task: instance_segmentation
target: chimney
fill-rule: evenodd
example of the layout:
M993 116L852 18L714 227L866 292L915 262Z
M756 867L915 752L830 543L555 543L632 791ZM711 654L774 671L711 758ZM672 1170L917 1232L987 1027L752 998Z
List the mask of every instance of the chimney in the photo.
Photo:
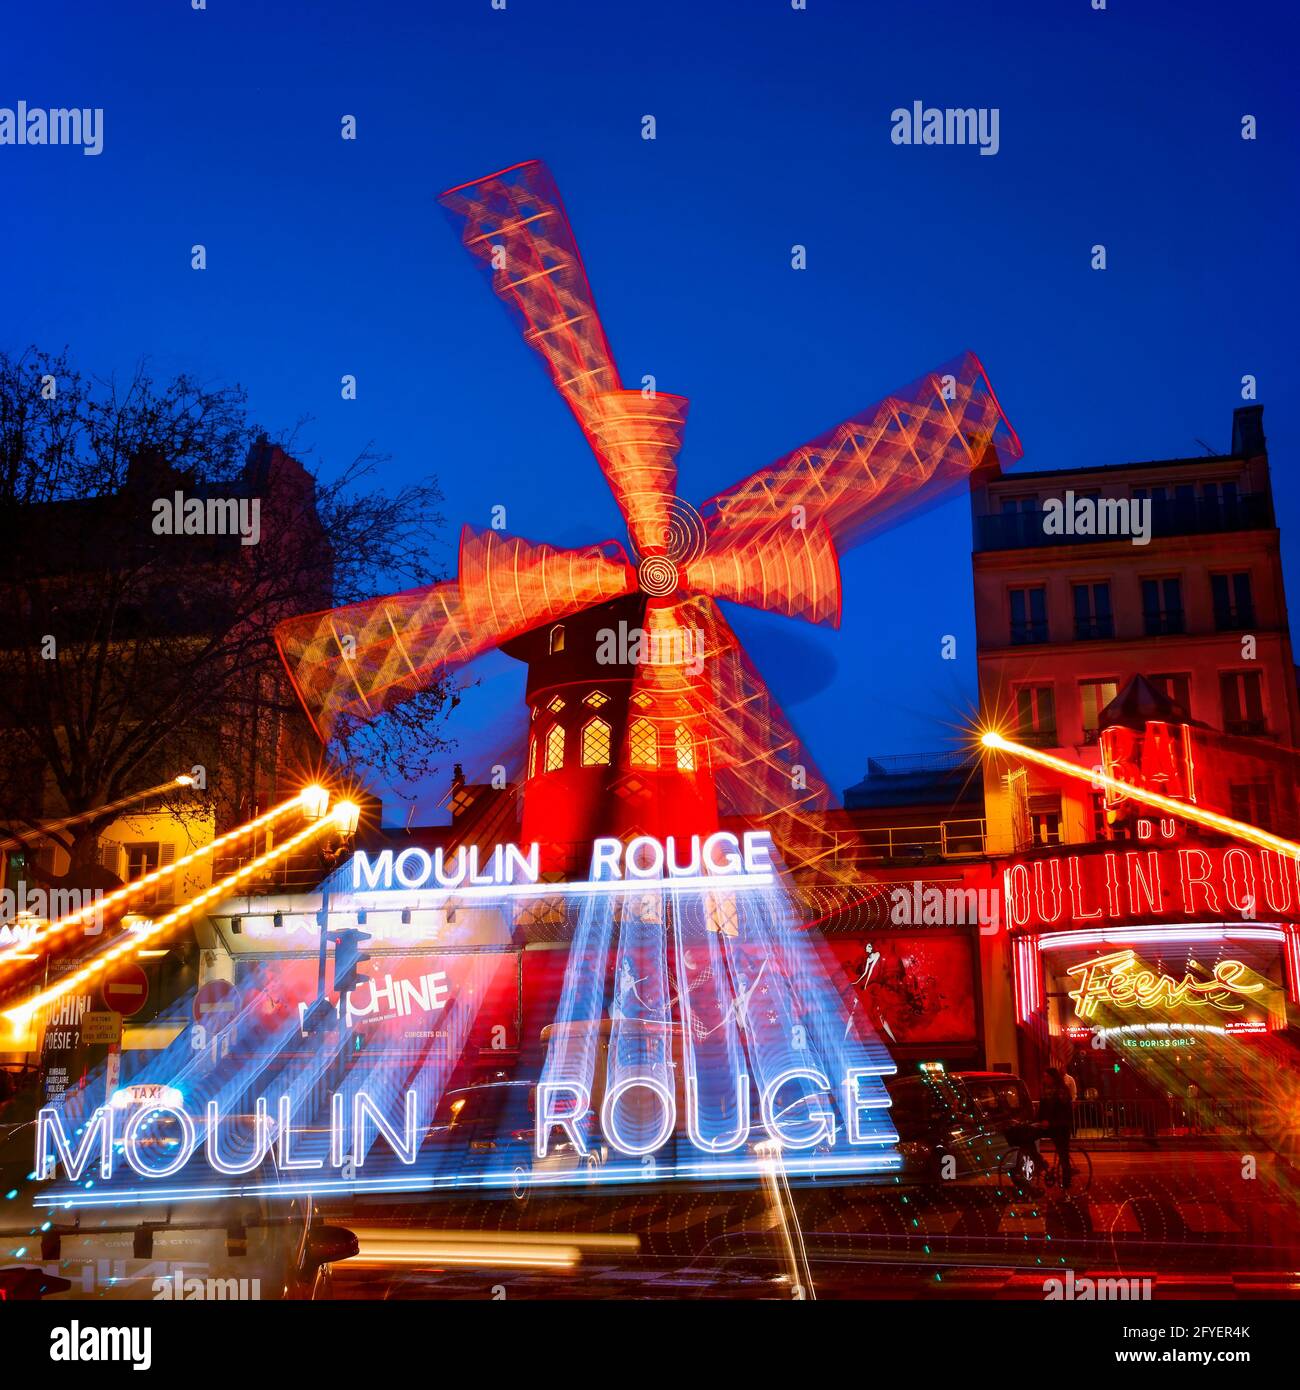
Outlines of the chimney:
M1262 420L1264 406L1256 404L1238 407L1234 411L1231 450L1232 456L1244 459L1266 456L1267 449Z

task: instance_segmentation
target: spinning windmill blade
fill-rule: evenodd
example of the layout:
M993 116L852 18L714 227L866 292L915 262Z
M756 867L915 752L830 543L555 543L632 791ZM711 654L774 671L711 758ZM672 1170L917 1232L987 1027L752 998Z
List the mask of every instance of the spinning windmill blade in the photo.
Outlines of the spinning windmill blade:
M680 448L688 402L678 396L623 390L573 234L552 176L542 163L532 160L448 191L440 197L467 248L488 269L492 288L516 318L526 342L542 356L556 386L576 416L623 512L633 545L641 556L661 550L669 522L668 505L676 489L676 456Z
M296 690L323 742L332 737L342 717L370 719L419 692L461 665L532 628L632 590L635 580L622 548L613 542L578 550L567 550L466 527L462 534L459 579L289 620L276 627L277 645Z
M701 508L711 546L737 536L755 537L801 525L825 524L839 552L885 526L936 502L965 482L992 445L1004 459L1021 457L1020 441L1007 421L978 358L968 352L712 498Z

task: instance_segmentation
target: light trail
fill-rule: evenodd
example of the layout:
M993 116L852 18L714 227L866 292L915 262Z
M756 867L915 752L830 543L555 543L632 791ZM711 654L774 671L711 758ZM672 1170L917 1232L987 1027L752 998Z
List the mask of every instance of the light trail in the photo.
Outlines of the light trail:
M184 868L214 854L219 849L270 825L296 807L304 806L312 787L258 817L216 838L187 855L131 881L101 898L34 931L24 944L24 956L0 961L0 971L6 965L12 966L22 960L30 961L32 949L97 917L105 910L176 874Z
M983 732L980 741L985 748L1007 753L1076 779L1108 788L1165 812L1259 847L1282 854L1300 862L1300 845L1245 822L1125 782L1102 770L1087 768L1007 738L994 730Z
M27 839L46 837L53 833L113 811L122 809L134 803L179 787L193 786L194 779L187 774L182 774L167 781L120 798L89 810L62 818L46 821L32 827L25 837L9 836L0 839L0 850L22 847Z
M185 920L206 904L225 896L239 883L292 852L334 823L333 817L323 817L198 894L195 898L121 938L54 985L38 992L18 1005L4 1011L16 1035L22 1035L36 1011L65 996L97 976L117 961L138 952L141 947L158 938L170 928Z

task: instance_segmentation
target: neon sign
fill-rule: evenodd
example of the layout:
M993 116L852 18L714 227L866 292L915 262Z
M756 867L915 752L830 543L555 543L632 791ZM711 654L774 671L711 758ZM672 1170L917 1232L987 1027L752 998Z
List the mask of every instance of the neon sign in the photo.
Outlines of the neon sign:
M1241 997L1259 993L1266 988L1264 983L1242 984L1249 971L1243 962L1229 959L1217 962L1211 980L1199 980L1187 972L1181 981L1141 966L1135 951L1130 949L1111 953L1069 968L1068 974L1080 978L1079 988L1068 992L1080 1018L1093 1019L1101 1002L1118 1009L1149 1009L1210 1006L1225 1012L1239 1012L1244 1006Z
M1013 863L1004 870L1007 921L1012 930L1028 930L1111 921L1162 919L1202 920L1230 915L1246 920L1259 917L1292 915L1300 903L1300 862L1272 850L1235 846L1221 847L1188 847L1054 856Z
M571 893L598 885L648 881L666 878L682 888L717 878L771 882L774 848L769 831L747 831L739 836L726 830L706 836L694 835L680 845L672 835L663 840L641 835L626 842L609 836L594 840L588 879L585 884L539 884L539 844L531 843L526 852L515 844L496 845L486 864L481 863L478 846L459 847L453 852L410 847L398 852L387 849L374 856L360 850L352 856L350 879L353 891L436 888L462 893L485 889L493 896L508 896L522 892Z
M489 997L483 985L435 957L419 958L415 980L395 969L337 1006L338 1022L305 1029L288 1009L262 1010L235 1030L242 1065L226 1071L215 1056L185 1070L184 1102L65 1112L48 1107L37 1122L36 1173L44 1180L63 1175L35 1200L51 1206L202 1200L231 1195L422 1191L635 1182L653 1178L725 1179L762 1176L777 1161L788 1174L887 1175L901 1163L883 1077L896 1068L868 1022L849 1010L834 959L803 922L778 873L768 831L720 832L702 837L594 841L589 879L569 884L534 881L535 848L442 857L410 847L353 859L356 910L390 911L376 896L464 875L468 885L441 891L484 901L523 893L568 898L572 931L540 1071L522 1078L465 1067ZM377 1047L360 1041L368 1022L417 1008L431 1015L428 1025L394 1029ZM174 1077L184 1041L150 1078ZM494 964L516 956L497 950Z

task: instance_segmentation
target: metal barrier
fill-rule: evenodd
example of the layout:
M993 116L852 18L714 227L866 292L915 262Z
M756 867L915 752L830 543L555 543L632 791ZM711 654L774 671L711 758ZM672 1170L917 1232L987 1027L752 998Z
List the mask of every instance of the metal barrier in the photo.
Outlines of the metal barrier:
M1259 1132L1273 1116L1273 1106L1259 1099L1221 1100L1210 1097L1166 1097L1162 1098L1078 1100L1074 1106L1075 1134L1082 1140L1101 1138L1154 1138L1159 1137L1237 1135Z

